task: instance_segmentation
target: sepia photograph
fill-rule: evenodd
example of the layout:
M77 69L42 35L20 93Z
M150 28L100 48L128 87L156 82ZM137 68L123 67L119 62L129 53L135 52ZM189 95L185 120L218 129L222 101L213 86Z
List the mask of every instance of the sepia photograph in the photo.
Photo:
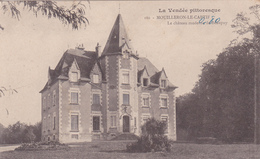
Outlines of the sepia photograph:
M48 158L69 159L129 158L210 159L253 159L260 158L260 2L255 0L230 0L226 1L216 0L143 1L102 1L97 0L71 1L12 1L0 0L0 158L17 159L31 158L44 159Z

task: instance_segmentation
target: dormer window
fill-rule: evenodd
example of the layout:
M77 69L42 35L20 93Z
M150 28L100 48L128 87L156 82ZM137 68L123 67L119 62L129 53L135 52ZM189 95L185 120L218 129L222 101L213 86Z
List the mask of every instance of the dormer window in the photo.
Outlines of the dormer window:
M124 51L123 53L123 57L124 59L128 59L129 57L129 52L128 51Z
M166 80L162 79L164 80L161 80L161 88L166 88Z
M143 78L143 86L148 86L148 78Z
M77 82L78 80L78 72L72 72L71 75L71 82Z
M78 81L80 78L80 71L77 63L75 59L74 60L70 68L69 73L69 78L70 82L78 82Z
M95 74L93 76L93 83L99 83L99 75Z

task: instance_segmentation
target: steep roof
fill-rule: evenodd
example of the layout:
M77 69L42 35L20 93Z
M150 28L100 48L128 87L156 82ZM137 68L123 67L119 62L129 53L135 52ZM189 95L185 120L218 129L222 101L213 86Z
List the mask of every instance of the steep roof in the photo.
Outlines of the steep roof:
M145 67L146 67L146 69L151 78L150 79L152 85L157 86L158 86L160 77L161 77L162 71L164 71L164 69L161 71L158 70L148 59L143 57L139 57L138 62L137 60L138 64L138 80L139 80L141 75L142 75L143 72ZM175 86L169 81L168 85L171 87L173 87L178 88Z
M126 44L129 49L132 49L132 47L125 28L122 18L121 14L120 13L117 17L115 22L111 31L108 39L104 49L102 55L105 55L113 53L118 53L122 51L122 47Z
M87 51L79 49L70 49L66 51L58 64L55 69L55 71L57 75L61 75L67 77L68 77L68 72L75 58L80 70L80 76L85 78L89 78L90 72L96 61L97 60L97 56L96 52L92 51Z
M76 60L80 70L80 76L83 78L90 78L90 73L95 64L96 62L97 64L97 53L93 51L86 51L82 49L76 49L70 49L65 52L54 70L53 70L49 68L50 81L48 81L44 88L43 90L48 87L48 82L51 84L55 82L58 77L67 78L68 78L68 76L69 70L74 60Z

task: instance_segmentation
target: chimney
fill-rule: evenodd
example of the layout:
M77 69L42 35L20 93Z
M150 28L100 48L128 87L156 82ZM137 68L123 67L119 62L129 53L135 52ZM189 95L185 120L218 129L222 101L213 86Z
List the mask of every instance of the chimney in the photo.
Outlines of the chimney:
M85 49L82 43L81 46L80 44L77 48L76 46L76 49L83 50Z
M97 56L100 57L101 55L101 45L100 47L99 43L97 43L96 50Z

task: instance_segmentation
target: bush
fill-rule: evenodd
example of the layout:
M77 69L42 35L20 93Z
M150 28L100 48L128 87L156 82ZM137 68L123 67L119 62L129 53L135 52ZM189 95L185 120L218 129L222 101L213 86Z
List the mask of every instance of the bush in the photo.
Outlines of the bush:
M166 123L162 121L159 121L153 118L151 119L149 119L142 127L142 132L141 137L139 137L137 142L133 143L127 145L127 151L130 152L143 152L162 151L170 151L171 146L170 142L165 134L166 127Z
M27 143L23 143L23 144L14 150L19 151L31 151L48 150L59 150L63 149L68 150L69 148L69 146L65 144L62 144L57 141L49 141L47 142L39 142Z

